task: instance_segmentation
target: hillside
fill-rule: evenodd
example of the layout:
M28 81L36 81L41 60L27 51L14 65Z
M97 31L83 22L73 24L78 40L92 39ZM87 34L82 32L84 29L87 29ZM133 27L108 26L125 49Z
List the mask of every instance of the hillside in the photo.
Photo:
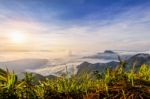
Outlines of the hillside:
M78 66L78 74L82 73L83 72L90 72L97 71L104 72L106 68L109 68L114 69L118 67L119 63L120 62L112 61L111 62L105 63L97 63L93 64L88 62L84 62ZM124 69L128 70L133 68L133 66L137 69L139 69L142 64L145 64L150 65L150 55L148 54L141 53L139 54L134 55L127 60L121 60L124 61L126 64L126 68ZM110 55L110 52L109 53ZM111 53L112 55L112 52Z
M146 65L142 65L139 70L140 71L136 72L132 69L129 71L125 71L121 64L116 70L109 69L105 69L103 74L100 73L102 72L94 72L90 74L88 73L84 73L81 75L77 76L73 75L75 74L69 75L67 71L65 75L51 79L48 78L44 80L40 79L43 78L41 75L29 73L25 73L24 78L21 80L17 80L18 76L14 73L12 73L7 70L8 71L1 70L0 77L0 98L3 99L67 99L104 99L102 98L111 99L141 99L149 99L150 97L150 66ZM84 65L89 65L89 63L85 62Z
M76 75L74 72L70 73L66 67L66 73L58 77L53 75L43 76L37 73L28 73L24 72L15 74L15 73L8 69L6 71L2 69L0 69L0 98L3 99L67 99L105 99L150 99L150 63L149 65L150 59L150 55L141 53L133 56L129 59L125 61L120 60L120 62L112 61L113 62L103 63L94 63L84 62L78 66L78 71ZM30 62L26 64L33 63L35 62ZM44 61L45 65L46 61ZM111 53L113 52L108 52Z

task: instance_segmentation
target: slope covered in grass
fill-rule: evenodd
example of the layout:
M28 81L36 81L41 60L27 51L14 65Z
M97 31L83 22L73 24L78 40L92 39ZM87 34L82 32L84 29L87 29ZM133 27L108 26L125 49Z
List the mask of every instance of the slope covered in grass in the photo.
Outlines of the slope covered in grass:
M25 77L23 80L19 81L15 73L7 71L5 73L2 69L0 75L0 98L3 99L101 99L105 98L108 99L112 98L117 99L121 98L124 99L150 99L150 66L146 65L142 65L139 71L134 71L134 68L126 72L124 66L120 64L117 68L112 70L108 68L109 69L106 69L104 73L99 73L101 72L95 71L90 74L86 72L80 75L75 75L73 72L72 75L69 75L67 69L66 70L66 74L60 77L58 77L54 79L47 79L43 81L34 82L38 80L36 80L31 73L25 73Z

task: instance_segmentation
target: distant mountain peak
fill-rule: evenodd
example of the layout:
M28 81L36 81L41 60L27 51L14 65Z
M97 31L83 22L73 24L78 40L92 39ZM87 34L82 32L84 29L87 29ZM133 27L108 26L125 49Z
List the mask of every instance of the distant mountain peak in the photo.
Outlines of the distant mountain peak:
M116 53L110 50L105 50L104 53L112 54L116 54Z
M144 58L150 58L150 54L142 53L138 53L140 54L136 54L135 56L132 57Z
M135 65L140 66L143 64L150 64L150 54L140 53L138 54L137 54L131 57L128 61L129 65L131 65L131 66L135 64Z

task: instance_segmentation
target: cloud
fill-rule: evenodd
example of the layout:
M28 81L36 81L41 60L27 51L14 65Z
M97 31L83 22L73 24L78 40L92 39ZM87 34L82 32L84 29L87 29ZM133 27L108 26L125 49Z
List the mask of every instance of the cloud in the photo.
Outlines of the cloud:
M150 7L143 5L135 6L127 8L125 7L121 8L121 3L116 9L113 4L112 6L105 10L98 10L101 8L92 8L92 6L87 3L87 8L94 9L98 9L95 11L91 10L90 12L81 13L77 13L78 9L73 15L78 14L76 18L70 16L70 11L74 11L75 7L68 11L64 6L61 11L56 6L56 10L52 10L54 6L51 8L47 7L47 5L40 2L35 2L31 3L28 3L34 7L41 5L41 7L36 9L31 9L30 6L25 5L18 3L18 6L14 8L14 6L12 10L3 6L0 12L3 12L0 16L0 36L1 40L0 45L1 47L14 46L8 40L7 35L11 31L17 30L22 31L30 35L30 41L25 45L21 46L21 48L26 49L31 48L41 50L47 50L51 49L55 50L58 49L63 50L61 49L82 50L89 50L96 51L94 50L117 49L135 49L146 50L150 46L150 42L149 38L150 36L149 32L150 22ZM86 4L87 0L80 2ZM84 6L81 12L85 10ZM67 19L65 18L70 17ZM46 7L43 6L46 5ZM75 4L78 5L80 4Z

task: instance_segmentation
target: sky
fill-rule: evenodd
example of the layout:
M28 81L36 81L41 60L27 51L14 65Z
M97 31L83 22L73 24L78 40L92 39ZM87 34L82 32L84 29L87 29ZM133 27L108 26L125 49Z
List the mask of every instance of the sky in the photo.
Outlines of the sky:
M100 51L108 49L115 50L136 50L143 51L150 50L150 0L0 0L0 51L62 51L66 50L77 51Z

